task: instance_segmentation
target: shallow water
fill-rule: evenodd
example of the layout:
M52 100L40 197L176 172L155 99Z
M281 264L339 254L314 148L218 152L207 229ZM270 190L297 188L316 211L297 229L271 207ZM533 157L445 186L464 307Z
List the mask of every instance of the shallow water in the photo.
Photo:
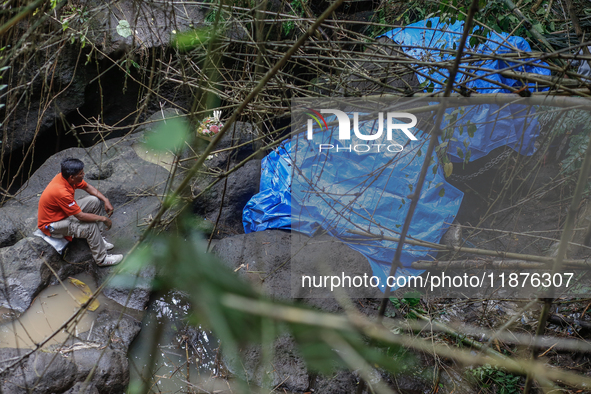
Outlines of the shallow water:
M82 290L65 279L62 284L46 287L35 299L27 311L12 321L7 321L15 316L7 310L0 311L0 316L3 317L4 323L0 325L0 347L23 348L32 348L53 333L80 308L80 304L75 300L76 296L80 299L83 295ZM98 301L100 305L94 312L88 311L69 325L67 330L62 330L46 344L51 345L62 343L72 335L76 336L80 333L90 330L93 325L94 319L103 308L106 302L105 297L99 296ZM87 284L93 292L96 288L94 281L90 275L86 274L76 275L75 278Z
M226 380L216 378L222 375L217 359L219 343L208 331L188 325L189 304L180 292L171 292L152 302L142 322L142 330L131 346L128 356L130 364L131 383L129 387L140 386L142 377L150 376L152 390L159 393L200 392L207 386L207 391L211 390L213 384L216 392L221 392L228 388Z

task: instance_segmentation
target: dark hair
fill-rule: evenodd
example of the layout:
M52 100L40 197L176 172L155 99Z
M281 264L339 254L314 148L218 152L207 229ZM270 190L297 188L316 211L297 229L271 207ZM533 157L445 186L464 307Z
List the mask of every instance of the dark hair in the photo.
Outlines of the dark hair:
M63 177L67 179L70 176L76 175L82 171L84 167L84 163L80 160L75 158L68 157L61 161L61 173Z

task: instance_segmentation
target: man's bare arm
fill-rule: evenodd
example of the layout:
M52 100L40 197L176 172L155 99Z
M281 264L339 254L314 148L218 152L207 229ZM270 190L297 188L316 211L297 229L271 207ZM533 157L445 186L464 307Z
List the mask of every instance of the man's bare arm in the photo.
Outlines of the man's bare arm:
M99 191L93 186L89 184L84 188L82 190L86 191L89 194L95 196L101 200L104 204L106 213L109 217L113 214L114 209L109 200ZM83 221L85 220L82 220L78 218L79 220Z

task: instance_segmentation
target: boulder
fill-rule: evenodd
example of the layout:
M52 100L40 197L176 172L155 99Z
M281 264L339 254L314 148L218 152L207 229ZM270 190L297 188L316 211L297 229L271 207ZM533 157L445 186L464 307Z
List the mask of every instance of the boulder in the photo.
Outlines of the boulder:
M213 250L222 260L267 296L280 300L291 300L295 298L317 308L330 312L342 312L342 308L330 291L317 292L300 287L302 275L318 275L325 270L330 270L335 273L353 276L366 274L371 276L372 270L366 258L334 237L323 235L311 238L301 234L277 230L267 230L260 232L238 235L219 240ZM274 343L274 358L271 365L262 365L261 348L257 346L252 346L242 350L241 355L243 363L238 365L235 355L224 354L224 363L232 373L242 376L258 385L262 385L266 381L274 387L279 386L289 391L298 392L306 391L312 383L325 389L332 386L330 377L314 377L307 369L291 337L282 335ZM376 289L367 289L352 291L344 289L353 299L353 305L363 305L364 313L375 314L375 310L366 299L359 303L355 302L362 297L378 297L381 293ZM338 371L342 383L341 387L355 388L358 380L351 372ZM322 262L328 262L328 267L323 267ZM328 392L351 392L337 390Z
M20 237L19 232L20 225L11 220L7 217L0 217L0 248L12 245L16 243Z
M90 80L96 76L96 68L84 67L79 64L79 50L74 46L66 46L59 50L44 54L52 65L51 69L39 69L38 63L20 65L19 74L6 82L12 87L7 104L7 115L2 124L6 129L6 138L0 159L4 160L9 157L12 152L24 152L29 144L42 140L40 145L47 144L55 145L55 124L60 121L60 116L74 111L85 103L85 89ZM54 134L50 139L42 137L45 133L53 130Z
M126 52L138 47L144 49L155 47L167 47L178 33L189 31L203 26L204 17L209 8L199 4L168 2L139 2L131 0L122 0L108 3L98 0L82 0L82 5L92 11L92 18L89 22L89 29L86 37L95 44L104 54L117 57L117 53Z
M115 248L111 253L126 253L138 239L145 226L149 223L160 207L160 197L164 192L165 183L170 174L164 166L143 160L137 153L143 154L142 132L129 137L113 139L89 149L73 148L65 150L51 157L31 176L26 184L16 193L16 197L6 203L0 210L3 220L9 222L14 230L0 239L0 243L8 244L21 236L29 236L35 231L39 196L52 178L59 172L61 160L67 157L77 157L85 163L86 180L102 192L111 202L116 209L112 216L113 228L102 233L115 244ZM133 288L132 303L128 302L128 289L120 287L107 287L105 294L120 303L138 309L143 310L149 299L149 290L142 281L141 286ZM64 254L64 260L74 265L94 267L89 248L84 240L74 240ZM112 268L98 269L96 274L100 283L108 274ZM142 271L139 275L149 280L153 275L153 271ZM87 194L83 191L77 189L76 198L82 198ZM48 282L42 282L38 291ZM20 248L25 249L24 243ZM58 254L53 257L59 259ZM23 303L25 309L28 304Z
M103 351L96 349L89 349L77 350L72 352L71 361L77 366L76 381L83 382L87 379L88 375L92 373L91 381L95 385L99 392L106 393L124 392L126 387L129 382L129 367L126 352L124 352L108 348Z
M130 272L120 274L110 281L103 291L103 295L117 302L121 305L132 309L141 311L145 310L149 300L152 289L151 284L156 272L154 267L150 266ZM98 270L98 281L102 282L108 278L111 270Z
M324 75L315 80L316 85L313 89L317 92L328 95L351 97L358 97L391 94L411 94L419 89L419 82L415 72L411 68L391 60L405 55L401 53L400 46L387 37L380 37L372 43L368 43L364 52L360 53L358 58L353 58L342 66L342 72L337 76Z
M127 348L140 330L141 323L132 317L118 311L104 309L97 317L92 329L68 340L65 344L52 346L23 358L27 350L6 348L0 350L0 393L31 393L47 394L61 392L86 394L124 392L129 380L129 367L127 357ZM22 357L21 361L11 368L7 367ZM89 382L85 383L90 374Z
M0 278L0 306L19 312L24 312L31 304L33 300L39 292L56 279L55 273L62 279L68 276L81 271L84 267L67 264L55 250L40 237L26 237L13 246L0 249L0 267L2 271Z
M13 368L6 370L4 369L25 354L25 350L5 348L0 350L0 371L4 372L0 381L0 392L5 393L15 394L35 392L36 393L58 393L68 389L75 383L77 375L77 367L71 360L61 354L50 352L36 352L25 358Z
M311 238L296 232L287 232L279 230L267 230L265 231L233 236L218 241L212 251L233 268L239 268L238 273L269 297L282 300L301 299L323 310L333 312L341 310L329 288L317 289L302 287L302 275L317 276L326 274L356 276L372 275L372 270L366 258L337 239L328 235L322 235ZM374 288L352 288L343 289L351 298L381 298L381 292Z
M88 383L78 382L71 388L65 392L63 393L66 394L100 394L99 391L95 385L91 383Z
M122 314L120 310L112 309L105 309L99 313L95 320L93 329L88 332L80 334L79 337L95 343L104 344L108 344L111 349L122 351L124 354L141 329L141 322L126 313Z
M64 34L71 34L71 43L57 47L49 44L45 50L41 49L21 63L16 60L12 67L20 71L5 81L9 86L10 93L6 102L7 117L2 121L6 134L0 159L7 160L13 152L22 157L30 144L56 146L56 129L59 140L71 138L61 131L64 119L73 124L88 123L88 119L100 117L102 122L109 125L129 125L137 106L140 84L135 83L123 70L96 70L103 65L92 64L91 58L108 59L110 63L129 56L124 63L128 69L136 70L130 65L141 63L140 54L144 59L151 47L168 48L176 35L204 26L204 17L209 8L196 4L168 2L139 2L131 0L124 0L107 3L99 0L83 0L69 3L61 9L58 19L65 22L51 21L41 28L60 32L69 28ZM27 34L23 23L16 35ZM90 41L96 49L89 52L90 45L79 44ZM76 137L88 142L88 136L82 133ZM98 83L96 79L100 72L102 82ZM46 63L39 64L40 59L45 59ZM174 101L185 100L177 96ZM136 52L135 59L130 53ZM103 101L100 96L108 98ZM86 61L82 60L91 55Z
M224 362L230 369L233 373L238 375L248 382L252 382L258 386L263 386L264 382L273 387L280 387L291 392L305 392L308 388L310 384L310 377L305 364L298 352L294 340L289 336L283 335L276 339L273 344L273 353L274 357L271 365L266 366L262 364L262 354L260 346L251 346L241 351L241 364L236 364L237 359L234 355L224 354ZM235 365L241 365L243 370L235 370L231 367Z
M191 187L191 191L194 198L193 205L193 212L213 223L219 218L218 227L214 235L219 238L226 235L233 235L243 233L242 216L242 210L251 197L259 191L261 161L257 159L250 160L237 170L228 176L227 181L220 179L213 187L209 188L210 184L218 179L217 174L225 172L227 168L231 169L243 160L257 151L259 144L255 141L258 136L258 130L250 124L236 121L235 127L230 128L216 147L218 154L214 152L204 164L207 171L196 178ZM220 213L220 203L223 195L223 205ZM226 166L230 160L230 167Z
M317 376L313 383L315 392L328 394L351 393L356 393L360 379L355 374L348 371L335 371L334 376Z

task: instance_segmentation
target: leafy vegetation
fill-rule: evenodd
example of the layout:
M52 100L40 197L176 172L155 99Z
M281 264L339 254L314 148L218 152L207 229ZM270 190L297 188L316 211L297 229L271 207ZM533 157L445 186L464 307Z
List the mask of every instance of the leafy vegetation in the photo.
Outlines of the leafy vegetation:
M256 140L262 146L253 157L257 157L276 146L288 133L282 126L290 115L290 98L314 95L318 97L375 94L356 87L359 80L372 81L382 88L388 78L369 73L373 64L388 63L388 77L415 73L420 70L408 61L386 53L388 46L369 54L358 50L367 48L371 38L333 21L290 58L283 58L301 31L295 25L311 26L305 18L305 0L292 0L289 15L299 18L286 20L283 9L275 13L281 25L258 21L251 9L237 7L230 13L212 6L205 19L206 24L230 20L240 26L229 37L219 36L220 46L211 45L210 29L172 30L173 46L165 48L126 47L125 59L111 59L105 56L88 57L90 71L96 72L97 91L102 101L104 76L111 69L126 72L127 79L133 66L138 89L137 106L125 119L135 119L129 127L136 128L155 111L161 111L167 105L180 106L194 123L213 109L205 105L210 95L219 102L225 121L234 113L232 121L241 120L257 126ZM373 385L377 376L384 372L395 374L412 361L407 349L432 356L437 364L456 359L464 365L490 363L470 371L481 387L507 394L520 389L521 378L511 374L535 373L542 386L551 386L545 378L582 386L586 377L522 362L491 350L474 340L468 345L479 349L483 356L449 343L450 329L428 330L436 324L434 317L449 315L421 302L417 294L408 293L390 302L404 313L404 320L398 315L395 327L375 324L352 309L349 316L337 316L292 303L269 300L239 278L208 252L200 232L204 223L187 214L180 215L176 229L160 234L146 233L147 240L130 256L121 273L122 282L133 283L134 272L149 265L157 266L159 274L153 284L156 291L182 290L190 300L192 323L213 329L228 353L240 355L240 349L247 344L259 345L265 361L272 360L273 342L278 334L290 334L296 342L301 355L311 370L332 374L337 367L357 371L362 379ZM37 43L29 41L14 49L10 47L22 36L13 32L11 44L3 41L2 53L8 52L0 72L14 71L14 76L3 75L0 93L10 107L8 114L23 102L33 109L39 94L50 104L59 96L46 88L46 81L53 81L54 48L91 49L95 55L103 43L87 38L85 27L91 12L70 2L52 21L62 23L58 31L48 34L44 24L35 37L48 40ZM434 15L450 22L464 20L469 1L414 2L384 1L375 14L379 24L372 34L377 35L396 24L408 24ZM498 200L503 200L516 184L526 185L519 167L513 160L500 170L509 180L480 199L487 211L470 226L479 232L497 232L497 215L491 219L490 211L514 212L523 208L527 203L499 207ZM566 175L581 168L589 132L574 133L579 124L591 124L587 111L582 111L561 122L563 128L553 131L564 140L566 155L561 165ZM517 17L508 12L505 1L482 2L477 19L481 24L477 35L485 36L489 30L504 31L525 36L532 34ZM76 133L78 127L103 139L114 131L121 133L127 127L104 123L110 118L101 102L100 107L86 119L85 125L75 124L65 115L55 123L61 134ZM552 1L522 0L518 5L534 23L533 27L543 34L565 28L566 23L554 21ZM182 146L191 145L190 125L172 120L165 129L147 138L148 147L176 151ZM463 115L462 109L447 113L443 139L437 148L445 174L449 176L454 170L445 153L453 141L451 131ZM437 93L434 84L413 85L408 78L404 87L389 88L389 93L403 95ZM265 34L274 29L282 31L278 36L290 40L263 43L251 36L257 23ZM165 209L178 208L184 198L180 192L163 199ZM181 167L202 159L201 150L195 149L194 157L178 159ZM133 31L130 19L118 29L122 37L131 37ZM471 157L470 149L466 146L454 152L467 163ZM191 103L171 103L171 97L182 91ZM216 182L226 178L241 164L216 173ZM474 137L475 126L465 122L460 126L463 134ZM252 392L244 376L237 373L237 380L243 392ZM1 177L16 178L24 174L20 166L16 174L3 167ZM41 61L45 56L47 63L33 70L27 69L30 59ZM133 386L132 390L147 391L152 383L149 379ZM516 228L510 228L507 233L494 238L515 240ZM542 239L536 229L518 237L534 237L533 245ZM536 193L528 191L523 199L527 202L541 200ZM566 212L563 195L552 211ZM430 67L444 68L450 65L435 58ZM56 16L40 9L34 18ZM495 249L504 252L514 246L508 242ZM456 338L481 337L475 333L460 334ZM427 328L414 324L430 318ZM565 219L560 216L554 221L558 227ZM35 45L51 50L35 52ZM265 371L272 371L272 363L265 363ZM59 2L53 1L50 6L56 11ZM266 383L266 393L275 389ZM32 147L26 154L31 156L36 152ZM445 385L434 384L436 392ZM18 11L6 10L8 17ZM9 134L5 131L2 149ZM152 223L159 226L160 215ZM214 67L220 78L212 76ZM562 87L551 86L553 93ZM262 82L273 71L273 77ZM483 314L483 322L491 316Z
M509 373L501 369L493 367L487 364L476 368L469 370L470 377L474 379L477 385L481 388L483 393L514 394L522 393L522 378Z
M465 20L471 1L467 0L445 0L439 1L413 0L409 2L405 2L394 0L382 0L375 13L374 21L383 26L373 30L376 37L389 29L386 25L399 24L404 26L413 23L432 17L439 17L443 22L451 24ZM490 31L511 33L512 35L531 38L531 33L524 22L511 12L506 1L502 0L494 0L490 1L480 1L478 12L475 16L476 30L470 42L473 47L479 43L479 37L486 37ZM517 1L519 9L532 23L532 27L542 34L548 34L564 28L564 25L558 26L552 11L553 1L547 0L540 1L534 0Z
M567 176L574 174L581 168L588 144L591 137L591 115L588 111L575 109L563 111L553 110L547 107L541 107L540 110L539 120L542 125L552 124L548 137L550 143L555 147L562 171ZM591 181L585 189L588 194L591 190Z

